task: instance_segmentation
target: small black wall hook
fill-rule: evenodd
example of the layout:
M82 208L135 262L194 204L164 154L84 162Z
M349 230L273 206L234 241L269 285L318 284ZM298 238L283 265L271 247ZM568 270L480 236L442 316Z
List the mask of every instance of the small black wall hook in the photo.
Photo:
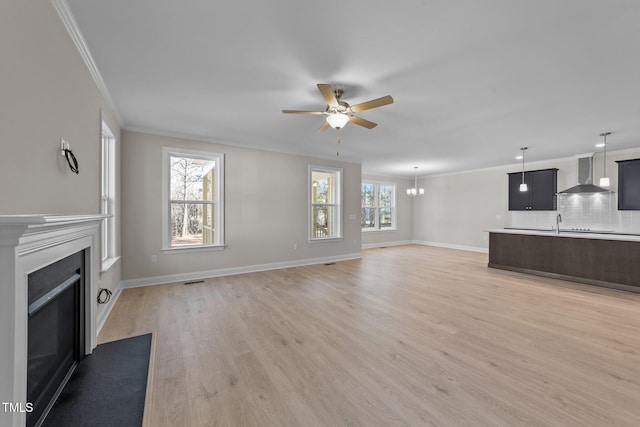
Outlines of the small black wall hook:
M70 168L73 173L79 174L79 169L78 162L76 158L71 150L67 148L64 149L64 154Z

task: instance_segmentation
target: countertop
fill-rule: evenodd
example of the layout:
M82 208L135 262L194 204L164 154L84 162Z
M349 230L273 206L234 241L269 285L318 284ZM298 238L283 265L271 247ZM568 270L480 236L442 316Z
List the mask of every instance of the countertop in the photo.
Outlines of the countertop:
M640 242L640 235L611 231L603 231L599 232L593 231L584 231L566 230L560 229L560 233L556 234L556 230L548 229L522 228L499 228L495 229L489 229L484 231L491 233L520 234L556 237L562 237L607 240L634 241Z

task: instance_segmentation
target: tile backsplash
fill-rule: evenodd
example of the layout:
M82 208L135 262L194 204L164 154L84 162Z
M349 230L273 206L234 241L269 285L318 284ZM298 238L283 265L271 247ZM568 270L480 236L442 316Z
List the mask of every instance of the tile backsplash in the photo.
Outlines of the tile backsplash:
M539 211L535 212L511 211L511 226L522 228L538 228L547 229L555 227L557 213L561 214L562 218L561 229L569 229L574 228L596 230L609 230L636 234L640 232L640 211L617 211L617 193L595 193L593 194L574 194L568 195L564 194L558 196L558 211Z

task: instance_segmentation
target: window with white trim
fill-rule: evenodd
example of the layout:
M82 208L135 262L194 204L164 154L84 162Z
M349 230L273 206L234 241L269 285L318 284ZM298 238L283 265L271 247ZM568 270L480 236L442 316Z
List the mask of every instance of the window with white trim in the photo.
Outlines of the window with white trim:
M341 220L342 216L341 207L341 185L342 169L317 166L310 165L309 170L310 202L310 240L317 240L342 238L342 229Z
M103 220L101 226L101 270L105 271L117 260L118 256L116 252L116 182L115 135L105 120L101 120L101 163L100 168L101 176L101 199L100 210L102 214L107 216Z
M396 188L395 184L385 183L363 182L361 186L362 215L361 222L362 231L369 231L392 230L396 229L396 219L395 198Z
M164 170L164 180L163 203L164 209L163 222L164 226L163 241L163 249L200 248L224 246L224 154L218 153L169 148L165 146L163 150Z

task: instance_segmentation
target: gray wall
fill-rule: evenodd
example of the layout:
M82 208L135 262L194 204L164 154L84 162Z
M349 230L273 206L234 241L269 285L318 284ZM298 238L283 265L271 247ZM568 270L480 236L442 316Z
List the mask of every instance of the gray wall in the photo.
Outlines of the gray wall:
M202 272L241 271L244 267L248 271L257 266L300 262L335 257L360 257L361 247L360 216L360 193L361 171L360 165L330 160L323 160L197 141L125 131L123 137L123 204L123 277L130 285L178 280L186 275ZM204 250L188 252L162 251L162 226L161 219L162 199L162 150L164 146L225 153L225 238L227 246L224 250ZM339 167L343 168L343 240L335 242L308 242L308 168L309 164ZM143 283L134 280L152 278ZM157 256L157 262L152 262L152 255Z
M506 173L500 169L460 174L428 177L419 180L419 185L425 188L425 195L416 197L414 215L414 239L421 243L466 248L478 248L484 246L482 229L502 226L507 213L506 182Z
M50 1L11 1L0 1L0 142L3 151L0 160L0 214L88 214L99 213L100 186L99 161L101 110L105 111L107 119L119 140L119 127L109 114L108 107L66 29ZM69 140L73 151L79 162L80 175L72 174L60 152L60 136ZM115 290L120 281L120 266L118 262L106 273L101 275L99 286ZM98 316L105 307L98 306Z

